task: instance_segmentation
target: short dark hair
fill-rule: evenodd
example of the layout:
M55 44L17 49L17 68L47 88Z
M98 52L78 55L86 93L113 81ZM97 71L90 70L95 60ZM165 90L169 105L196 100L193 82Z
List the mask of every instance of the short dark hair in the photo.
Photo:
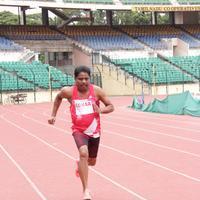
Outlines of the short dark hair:
M91 72L89 67L83 66L78 66L80 67L76 67L74 71L74 77L77 78L77 77L81 72L85 72L86 73L90 76L90 74Z

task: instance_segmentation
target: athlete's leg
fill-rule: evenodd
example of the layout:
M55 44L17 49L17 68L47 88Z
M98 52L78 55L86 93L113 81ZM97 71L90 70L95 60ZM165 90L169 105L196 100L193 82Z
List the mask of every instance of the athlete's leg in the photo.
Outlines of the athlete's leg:
M90 138L88 142L88 149L89 153L88 164L90 166L94 166L96 163L99 145L100 139L100 137L96 138Z
M88 165L90 166L94 166L96 163L96 158L90 158L89 156L88 161Z
M83 188L83 199L91 199L91 197L88 188L88 154L89 156L88 149L88 143L89 137L88 137L81 133L73 133L74 138L79 151L79 156L78 167L79 177L80 177Z
M83 147L82 145L79 149L79 156L80 156L78 164L79 174L82 184L83 188L83 193L88 187L88 148L85 144Z

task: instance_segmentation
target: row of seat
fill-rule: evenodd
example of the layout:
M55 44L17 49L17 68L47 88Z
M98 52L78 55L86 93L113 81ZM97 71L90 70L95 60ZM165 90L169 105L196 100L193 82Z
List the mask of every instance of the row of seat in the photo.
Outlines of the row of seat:
M188 43L190 48L200 48L200 41L196 40L200 37L200 29L199 25L191 27L185 26L186 32L193 31L193 35L196 39L189 34L183 32L177 25L177 27L166 25L153 26L152 24L147 26L117 26L116 28L121 30L121 32L111 28L107 26L91 26L87 27L83 26L66 26L58 30L64 33L62 34L52 29L45 26L32 26L34 27L26 26L0 26L0 34L7 34L7 36L16 40L61 40L66 38L66 36L71 38L92 48L96 50L115 49L144 49L140 42L144 43L154 49L167 49L167 46L163 40L164 39L178 38ZM0 49L10 49L11 46L6 43L2 47L0 41ZM128 36L122 32L126 32L129 36ZM17 47L16 45L11 47L18 50L13 47Z
M143 46L139 44L136 40L134 40L129 37L125 35L120 35L122 36L99 36L101 37L93 36L89 36L91 37L85 36L80 36L74 37L74 39L96 50L105 50L112 49L110 50L117 49L134 49L138 50L139 49L143 49Z
M10 38L10 39L19 40L63 40L67 37L65 35L61 34L55 30L54 29L55 27L42 26L36 25L38 26L33 26L11 25L13 26L0 25L0 36L6 36Z
M68 3L88 3L103 4L113 4L113 0L63 0L63 2Z
M186 71L194 76L198 79L200 79L200 56L190 56L182 57L176 56L178 57L169 57L168 59L173 63L176 65L180 66L178 67Z
M172 3L168 0L121 0L123 4L141 4L141 5L145 4L156 5L167 5Z
M163 40L164 39L178 38L188 43L190 48L199 48L200 46L200 41L199 41L183 31L177 27L175 27L167 25L164 25L160 26L141 26L143 27L137 26L128 26L120 27L122 30L131 36L139 40L152 48L157 49L165 49L167 48L167 44L164 43Z
M8 90L10 91L14 91L18 89L19 90L30 90L34 88L32 87L34 87L32 83L27 82L21 79L18 79L17 81L17 77L12 75L12 74L9 73L4 71L1 71L1 80L0 84L1 88L0 89L3 91L8 91Z
M160 5L164 5L171 4L171 1L169 0L121 0L123 4L149 4L154 5L152 4ZM113 4L113 0L60 0L63 1L65 3L86 3L103 4ZM180 4L200 4L200 0L178 0L176 1ZM57 0L33 0L36 1L41 1L54 2ZM24 0L27 1L32 1L30 0Z
M139 78L150 84L167 84L188 82L192 82L194 81L194 77L189 75L169 64L165 62L158 58L139 58L137 59L113 59L112 62L116 65L120 66L120 68L124 70L130 74Z
M75 36L112 36L121 35L121 33L119 31L115 30L112 28L108 26L98 25L100 26L87 26L89 27L83 26L65 26L59 29L61 31L65 33L65 35L74 37Z
M178 0L176 1L180 4L192 4L196 5L200 4L200 0Z
M11 40L3 37L0 37L0 50L9 51L19 51L23 49L23 47L15 43Z
M37 61L36 61L29 64L22 62L0 62L0 68L8 72L15 77L15 86L16 84L16 77L18 77L18 80L22 80L28 83L34 84L35 86L40 88L47 89L49 88L51 83L52 88L60 88L66 85L73 85L74 81L72 76L63 73L59 70L55 68ZM13 81L5 81L8 82L12 82L13 84ZM13 85L9 83L10 87L11 86ZM19 89L23 89L25 88L21 88Z

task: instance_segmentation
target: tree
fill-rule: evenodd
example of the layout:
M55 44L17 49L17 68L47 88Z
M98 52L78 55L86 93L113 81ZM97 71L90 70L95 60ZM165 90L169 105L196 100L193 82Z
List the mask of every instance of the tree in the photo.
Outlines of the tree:
M94 25L105 25L106 23L106 12L102 10L98 10L93 12L94 21Z
M116 12L115 10L113 17L113 24L116 25L144 25L151 24L151 17L150 13L137 12L127 11L118 11Z
M26 20L26 24L29 25L41 25L42 23L42 18L41 13L37 13L35 14L31 14L27 15Z
M7 25L14 25L19 23L19 21L18 16L8 11L2 11L4 12L0 12L0 24Z
M158 13L157 18L157 23L160 24L169 24L169 13Z
M20 24L19 21L20 20L18 16L18 15L12 13L8 11L2 11L4 12L0 12L0 24L7 25L16 25ZM42 18L41 13L35 13L37 14L32 14L26 15L26 19L27 25L41 25L42 23ZM50 22L52 22L52 20L50 17Z

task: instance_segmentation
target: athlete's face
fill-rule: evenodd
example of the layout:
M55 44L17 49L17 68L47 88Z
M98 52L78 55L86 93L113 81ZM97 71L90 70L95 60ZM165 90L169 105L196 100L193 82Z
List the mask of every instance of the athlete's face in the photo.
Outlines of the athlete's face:
M79 91L87 91L88 89L89 84L90 82L90 78L88 74L89 73L83 72L79 73L79 74L76 78L76 80L75 78L76 84L77 86Z

